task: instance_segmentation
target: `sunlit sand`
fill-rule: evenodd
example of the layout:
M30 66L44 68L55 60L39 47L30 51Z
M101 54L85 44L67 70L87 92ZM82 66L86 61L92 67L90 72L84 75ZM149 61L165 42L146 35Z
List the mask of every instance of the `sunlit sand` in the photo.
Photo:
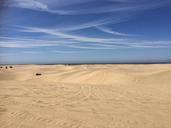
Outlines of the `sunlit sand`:
M14 65L13 68L4 69L6 67L0 68L0 128L171 128L171 65L74 65L19 65Z

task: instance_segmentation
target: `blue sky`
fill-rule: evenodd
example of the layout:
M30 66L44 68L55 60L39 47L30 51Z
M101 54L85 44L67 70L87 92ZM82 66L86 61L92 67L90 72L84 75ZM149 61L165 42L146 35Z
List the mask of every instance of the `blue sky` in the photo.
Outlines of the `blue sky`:
M0 3L0 63L3 64L10 63L8 64L39 63L113 63L158 62L171 60L171 0L10 0L6 1Z

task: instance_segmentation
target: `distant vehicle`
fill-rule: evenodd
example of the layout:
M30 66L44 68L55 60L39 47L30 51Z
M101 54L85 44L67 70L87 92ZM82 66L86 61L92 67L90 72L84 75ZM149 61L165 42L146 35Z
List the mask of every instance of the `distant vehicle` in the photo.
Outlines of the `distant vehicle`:
M36 76L41 76L43 74L39 73L36 73Z

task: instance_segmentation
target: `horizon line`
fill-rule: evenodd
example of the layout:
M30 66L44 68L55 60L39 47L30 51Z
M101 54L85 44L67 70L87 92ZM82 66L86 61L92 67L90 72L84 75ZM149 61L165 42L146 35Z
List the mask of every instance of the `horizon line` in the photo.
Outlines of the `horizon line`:
M171 61L163 61L159 62L110 62L98 63L94 62L86 63L79 63L75 62L71 63L10 63L12 64L8 63L0 64L1 65L95 65L98 64L96 65L100 64L98 65L104 64L102 65L119 64L123 65L128 64L134 64L138 65L143 64L171 64Z

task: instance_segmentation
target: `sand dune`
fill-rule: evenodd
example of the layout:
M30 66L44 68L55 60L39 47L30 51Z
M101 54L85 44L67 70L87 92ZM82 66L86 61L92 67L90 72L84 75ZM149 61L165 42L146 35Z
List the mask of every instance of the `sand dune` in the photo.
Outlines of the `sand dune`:
M77 65L73 66L61 65L16 65L11 69L0 69L0 128L171 128L171 65ZM41 76L36 76L35 73L41 73Z

